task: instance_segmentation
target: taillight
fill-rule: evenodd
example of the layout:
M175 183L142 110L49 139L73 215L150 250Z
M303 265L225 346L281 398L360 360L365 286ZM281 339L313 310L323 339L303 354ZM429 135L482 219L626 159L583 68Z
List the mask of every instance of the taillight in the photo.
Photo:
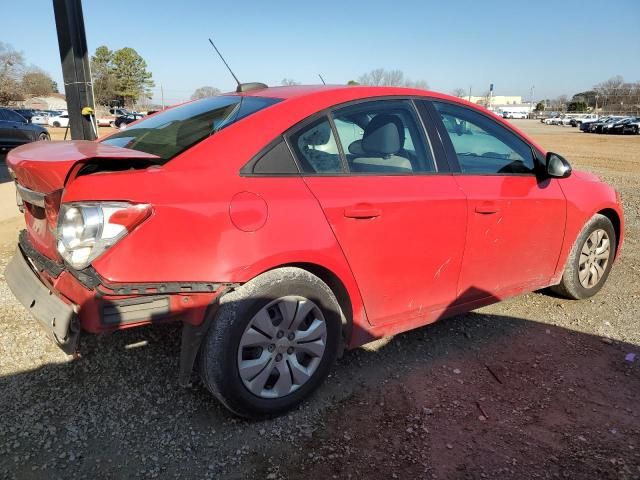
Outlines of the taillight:
M89 264L130 232L151 215L152 209L150 205L144 204L132 204L124 202L81 202L62 205L57 226L57 249L64 260L76 269L86 268Z

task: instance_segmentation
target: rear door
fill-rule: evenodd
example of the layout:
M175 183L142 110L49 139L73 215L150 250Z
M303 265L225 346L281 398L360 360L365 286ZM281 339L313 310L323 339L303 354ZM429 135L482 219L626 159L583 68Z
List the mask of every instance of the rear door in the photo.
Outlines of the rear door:
M552 179L545 176L531 146L519 136L489 116L458 104L433 101L433 115L439 117L443 141L456 171L455 180L469 200L467 240L458 289L460 303L490 296L499 297L508 296L523 290L532 290L547 285L555 271L564 235L566 211L566 201L557 179Z
M401 99L362 102L334 110L309 122L288 136L288 141L300 164L306 183L318 200L351 268L359 287L370 323L377 325L409 320L418 325L432 311L448 306L455 297L464 246L466 222L466 198L445 165L435 162L433 149L412 101Z

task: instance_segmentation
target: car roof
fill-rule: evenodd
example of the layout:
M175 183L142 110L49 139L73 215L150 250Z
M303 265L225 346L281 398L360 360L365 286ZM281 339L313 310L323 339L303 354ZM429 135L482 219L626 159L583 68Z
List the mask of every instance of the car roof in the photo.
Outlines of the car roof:
M294 86L281 86L261 88L240 93L236 95L284 99L283 100L300 97L317 95L322 96L333 93L341 93L347 91L351 92L354 97L363 96L361 97L392 95L409 95L430 96L440 98L448 98L456 100L461 100L458 98L427 90L402 87L387 86L345 85L296 85Z

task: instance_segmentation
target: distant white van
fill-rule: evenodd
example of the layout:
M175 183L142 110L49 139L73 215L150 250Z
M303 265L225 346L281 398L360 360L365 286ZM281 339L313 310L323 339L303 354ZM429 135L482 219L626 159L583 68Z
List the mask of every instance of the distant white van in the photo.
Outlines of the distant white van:
M524 119L528 118L528 114L527 112L519 111L503 111L502 114L503 118L520 119Z

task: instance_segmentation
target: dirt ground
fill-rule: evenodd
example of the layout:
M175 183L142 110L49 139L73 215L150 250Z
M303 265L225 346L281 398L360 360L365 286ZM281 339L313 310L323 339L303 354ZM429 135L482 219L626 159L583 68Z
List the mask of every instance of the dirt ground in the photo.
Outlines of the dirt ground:
M198 478L329 479L333 478L518 479L528 478L611 479L640 479L640 218L640 136L587 135L568 127L546 126L534 121L514 121L544 147L566 156L576 168L591 170L617 187L622 194L627 220L625 250L602 291L593 299L579 302L563 300L542 292L532 293L391 338L345 354L326 383L309 401L287 416L264 422L248 422L231 417L199 384L186 391L177 386L179 328L153 327L83 340L82 359L72 361L54 347L13 298L0 274L0 478L36 479L79 478ZM0 223L0 270L6 265L20 227L19 219Z

